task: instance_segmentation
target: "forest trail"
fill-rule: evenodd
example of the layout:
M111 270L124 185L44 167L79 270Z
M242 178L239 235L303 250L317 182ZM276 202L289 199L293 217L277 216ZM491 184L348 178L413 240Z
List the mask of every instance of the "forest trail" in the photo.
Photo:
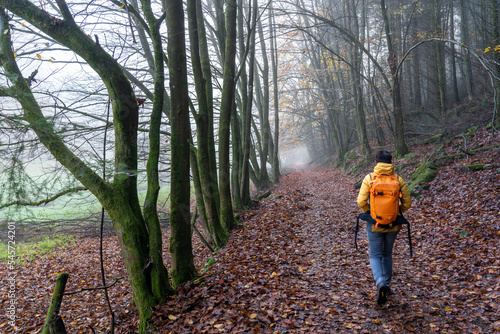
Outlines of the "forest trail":
M376 302L376 292L369 265L366 233L363 225L358 236L359 252L354 247L355 218L360 211L356 204L357 191L353 187L354 180L341 171L332 169L310 169L284 176L272 196L261 202L258 210L247 214L244 228L235 232L227 246L216 256L217 262L206 277L207 286L183 292L157 312L155 327L168 329L177 334L188 328L193 332L270 333L472 333L490 333L499 330L500 266L498 224L483 224L473 219L461 222L460 227L448 223L457 219L436 222L440 214L433 211L432 201L438 200L432 195L415 203L408 216L412 224L412 232L414 257L410 259L406 227L400 233L394 249L394 273L392 289L397 293L390 297L387 306L379 307ZM174 314L176 321L169 320L167 314ZM463 213L466 206L455 208Z
M409 255L406 227L400 233L394 249L394 276L392 288L396 293L383 308L376 304L376 292L369 265L366 232L362 223L358 238L359 252L354 248L354 228L359 210L356 204L357 190L352 187L358 179L339 169L310 166L283 176L271 195L251 210L242 212L242 227L233 232L226 247L214 255L215 263L203 275L203 280L180 287L177 294L155 309L152 323L155 333L462 333L492 333L500 330L500 223L498 219L500 182L498 170L462 173L457 164L440 167L437 177L414 203L407 216L412 224L413 259ZM99 273L98 238L85 238L17 267L19 333L37 333L42 326L57 272L69 271L70 277L66 292L101 285ZM104 239L106 273L110 281L119 277L119 282L110 289L110 298L117 319L116 333L135 333L138 319L115 235ZM90 327L97 331L105 332L110 323L102 292L98 290L67 296L63 301L61 314L69 333L89 333ZM193 234L195 262L202 274L203 263L212 256ZM498 158L500 151L486 152L481 159L489 163ZM169 268L168 229L164 236L164 260ZM0 306L5 308L7 300L4 285L0 289ZM0 322L0 333L6 327Z

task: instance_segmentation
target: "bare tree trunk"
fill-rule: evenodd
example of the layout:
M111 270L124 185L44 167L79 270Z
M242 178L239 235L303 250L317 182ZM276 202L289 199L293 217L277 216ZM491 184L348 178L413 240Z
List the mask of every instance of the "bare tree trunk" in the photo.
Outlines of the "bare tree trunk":
M243 0L237 0L238 5L237 22L238 32L237 36L238 42L238 53L241 65L239 80L239 88L241 100L240 117L236 117L237 113L236 107L234 110L233 131L239 128L239 131L233 133L233 137L235 140L233 143L233 159L234 161L232 178L233 186L233 194L234 204L236 208L241 209L245 206L242 199L242 191L241 187L243 175L242 176L244 149L244 145L245 113L248 107L248 78L246 68L246 54L244 20L245 22ZM234 192L238 189L238 193Z
M197 136L198 142L197 157L201 186L209 230L212 234L217 246L222 247L226 241L226 235L220 223L219 210L219 202L218 186L211 169L212 165L210 157L210 123L209 101L212 97L211 90L211 86L208 90L207 80L211 82L205 75L211 75L211 70L206 73L208 65L202 66L202 61L200 55L200 50L204 50L203 55L205 56L204 63L209 62L207 52L206 39L199 38L205 31L203 17L199 17L197 7L201 6L200 0L187 0L187 9L190 37L191 61L198 103L198 112L195 116L197 127Z
M435 45L436 55L436 59L435 59L437 67L438 82L439 102L439 107L441 120L444 120L446 114L445 95L445 77L444 68L442 60L442 43L436 41ZM437 36L441 36L441 17L440 10L441 8L439 0L433 0L434 18L434 26L435 32Z
M278 57L276 43L276 28L274 23L274 19L273 0L270 4L269 16L270 36L271 36L270 40L271 46L270 50L271 56L271 63L273 75L273 83L274 105L274 149L272 153L273 157L272 170L272 179L274 183L278 183L280 174L280 165L278 151L279 153L279 103L278 80Z
M226 34L226 24L224 16L224 12L223 8L224 4L224 0L213 0L216 14L216 35L219 47L221 51L222 61L226 60L225 59L225 51L226 47L225 45L227 37Z
M230 166L229 162L230 154L230 135L231 117L234 100L235 86L235 68L236 46L236 19L237 9L236 0L227 0L226 5L226 24L227 28L225 44L225 49L223 77L223 86L219 128L219 175L221 222L225 230L228 231L233 228L234 222L230 183Z
M396 149L395 156L402 156L409 152L405 141L403 117L401 97L400 87L398 73L396 72L398 59L393 46L392 41L390 27L386 9L385 0L381 0L381 9L384 22L385 31L389 54L388 62L393 80L392 90L393 108L395 123L395 136L394 140Z
M203 14L202 1L200 0L196 0L196 13L198 24L198 33L200 49L200 59L203 76L205 83L205 87L207 99L207 109L208 127L207 131L208 143L208 152L211 176L210 181L213 186L211 187L217 208L218 213L220 209L220 202L218 186L217 163L215 140L214 119L214 107L213 86L211 65L210 56L208 48L207 35L205 24L205 19ZM223 27L225 30L225 22Z
M243 141L244 149L242 170L241 189L241 197L244 205L248 205L251 201L249 187L250 183L249 176L249 162L251 146L251 122L253 94L254 71L255 55L255 30L257 19L257 15L258 5L257 0L253 0L252 11L251 28L250 35L251 33L250 44L249 69L248 99L248 104L246 109L244 112L243 122L244 126L243 130L244 136Z
M369 144L366 126L366 119L364 107L364 99L362 85L363 80L361 76L362 66L362 59L360 49L354 45L352 47L352 63L351 72L353 85L352 85L356 114L356 122L361 149L362 153L366 159L370 159L372 150ZM354 2L347 1L348 9L351 14L350 18L353 35L359 40L364 40L360 35L360 31L357 13L357 9Z
M450 56L452 71L453 100L457 105L460 101L459 97L457 75L456 56L455 44L451 43L450 47L451 49ZM451 39L455 41L455 34L454 7L454 3L452 0L450 3L450 25Z
M205 233L204 237L209 244L213 246L217 246L214 238L215 234L211 229L211 227L208 223L207 214L206 214L202 188L201 183L197 158L197 150L192 146L190 156L191 171L193 179L193 186L194 184L196 202L197 212L199 215L200 221L206 233Z
M174 286L193 279L197 275L192 252L192 246L190 216L190 179L189 175L190 165L190 136L189 103L188 90L185 37L183 0L166 0L166 20L168 31L168 49L170 77L171 107L171 187L170 196L171 202L170 225L171 229L170 244L170 251L172 255L172 266L171 273Z
M231 180L232 195L234 207L239 210L243 210L244 206L241 197L241 192L240 188L241 176L242 152L242 145L241 122L238 115L235 101L233 101L231 113L231 124L232 146L233 147L232 152Z
M165 88L165 80L163 52L160 30L160 22L155 18L151 8L150 2L146 0L142 0L143 11L150 28L150 34L153 45L154 55L154 91L153 108L151 116L149 138L149 143L150 149L147 164L147 178L148 186L143 210L144 214L144 219L147 225L149 234L149 251L152 264L151 277L151 288L154 295L157 300L163 300L169 295L173 294L175 291L170 285L164 283L169 281L168 271L163 262L163 257L162 253L163 249L162 234L157 211L158 194L160 189L159 180L158 167L160 155L160 135L161 121L164 104Z
M467 48L462 48L462 54L465 68L464 73L467 92L468 98L470 102L473 98L474 91L472 81L472 76L471 61L469 52ZM461 32L461 41L465 46L469 46L469 25L468 12L465 6L464 0L460 0Z
M260 173L259 178L261 187L267 187L269 183L269 178L267 170L267 165L269 150L270 133L269 116L269 69L268 58L263 29L261 20L259 20L259 33L261 44L263 68L262 67L263 83L262 87L263 91L262 112L262 119L260 124L262 136L262 153L260 157Z
M344 162L345 156L347 152L349 145L349 138L347 130L349 121L345 116L348 103L347 96L343 95L344 101L342 111L338 113L334 125L336 128L337 148L337 159L338 163ZM343 75L340 68L334 62L334 71L337 78L337 81L340 88L345 91L346 89L346 83ZM344 116L344 122L341 121L341 116ZM342 125L345 127L342 129Z

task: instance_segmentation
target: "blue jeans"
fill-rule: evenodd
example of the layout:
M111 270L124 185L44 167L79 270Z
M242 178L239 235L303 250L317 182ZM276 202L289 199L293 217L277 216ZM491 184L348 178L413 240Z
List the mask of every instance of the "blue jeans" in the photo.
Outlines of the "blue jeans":
M372 232L372 228L373 224L367 223L367 233L369 244L369 252L370 264L375 281L378 288L385 285L390 286L392 275L392 264L393 266L392 254L393 246L397 236L398 232Z

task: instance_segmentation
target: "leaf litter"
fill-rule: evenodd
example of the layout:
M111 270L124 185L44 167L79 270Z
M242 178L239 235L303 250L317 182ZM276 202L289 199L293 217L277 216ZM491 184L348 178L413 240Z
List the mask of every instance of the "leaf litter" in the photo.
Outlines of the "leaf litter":
M353 238L355 219L359 211L356 205L357 192L353 185L368 169L355 176L329 167L313 167L283 176L271 196L263 200L252 210L241 212L242 226L233 232L226 247L213 256L216 261L200 280L178 287L178 293L154 309L151 327L157 333L445 333L488 333L500 331L500 253L499 194L500 176L498 168L469 172L462 168L471 158L442 159L437 178L415 199L407 218L411 221L414 257L410 259L405 227L398 237L394 250L394 275L392 288L395 292L384 307L379 307L369 264L367 239L363 229L359 233L359 251L355 251ZM67 271L71 274L65 292L101 286L98 254L99 238L85 238L17 268L17 325L20 333L39 333L44 320L57 273ZM138 321L116 237L105 237L105 265L108 284L119 278L118 283L108 290L116 317L116 333L135 333ZM109 316L101 289L65 296L62 305L61 314L69 333L105 332L109 327ZM194 234L193 239L196 265L199 269L211 255ZM498 146L490 150L478 153L473 157L483 163L499 163L500 152ZM478 131L470 140L477 148L499 143L485 132ZM415 160L428 158L435 147L423 145L412 149L418 153ZM400 159L396 164L409 164L401 174L407 182L416 166L407 159ZM8 302L6 285L0 286L0 307L5 310ZM444 145L442 154L452 155L460 150L455 142ZM12 332L4 313L0 317L0 331ZM164 235L165 260L168 267L168 230ZM6 265L0 269L1 277L6 277Z

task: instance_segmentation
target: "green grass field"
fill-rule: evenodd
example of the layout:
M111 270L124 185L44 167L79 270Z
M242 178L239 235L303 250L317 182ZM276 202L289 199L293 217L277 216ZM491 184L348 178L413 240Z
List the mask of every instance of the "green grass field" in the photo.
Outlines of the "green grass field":
M97 199L89 191L82 192L62 197L48 204L39 206L21 206L17 207L13 206L0 210L0 220L23 221L42 221L62 219L66 219L83 218L93 213L100 212L101 206ZM163 209L168 208L168 204L169 187L164 187L160 189L158 204L159 208ZM139 198L141 203L143 202L147 192L145 190L139 193Z
M52 253L55 248L62 246L69 245L74 242L74 236L63 236L56 235L49 237L45 237L39 241L19 242L15 243L15 260L18 265L22 265L28 262L32 262L37 256L43 256ZM8 253L9 249L8 244L0 242L0 262L7 261L9 258Z

